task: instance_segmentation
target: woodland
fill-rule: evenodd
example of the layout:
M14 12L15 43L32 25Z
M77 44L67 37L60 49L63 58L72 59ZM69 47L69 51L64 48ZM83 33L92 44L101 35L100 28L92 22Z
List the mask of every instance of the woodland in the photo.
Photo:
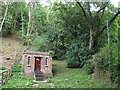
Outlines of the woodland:
M117 86L120 86L120 60L119 56L120 52L120 40L119 42L120 36L120 9L116 7L110 2L79 2L75 0L77 2L60 2L48 3L51 5L47 6L43 5L38 2L28 2L30 3L22 2L11 2L13 1L4 2L0 1L0 31L2 38L9 38L9 36L16 34L18 39L22 44L24 46L33 51L49 52L51 53L53 57L54 63L66 63L66 68L73 69L73 73L75 69L81 69L76 71L80 73L82 69L84 71L86 75L94 76L94 80L99 78L101 81L101 78L108 78L105 80L108 80L111 84L112 85L117 84ZM77 75L79 74L74 74ZM60 87L62 86L57 86Z

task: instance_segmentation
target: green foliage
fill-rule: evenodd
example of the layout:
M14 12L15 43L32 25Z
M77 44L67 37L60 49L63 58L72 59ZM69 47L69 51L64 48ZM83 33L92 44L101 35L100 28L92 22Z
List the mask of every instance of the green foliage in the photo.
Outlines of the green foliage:
M101 48L100 50L101 51L96 54L96 59L99 63L98 62L98 67L103 70L108 70L110 68L107 67L109 63L109 51L108 47L103 47L105 48Z
M117 9L111 4L107 2L103 3L93 2L84 3L84 5L81 1L81 4L86 12L86 16L88 16L88 23L84 16L82 9L80 7L76 1L76 3L72 2L63 3L61 2L57 3L57 2L53 3L48 9L48 7L44 7L41 5L37 3L32 3L33 7L31 6L31 20L29 27L28 26L29 16L28 11L29 6L27 3L23 2L11 2L9 6L6 18L3 27L3 34L4 32L7 34L12 32L17 34L19 33L22 37L18 38L24 42L24 46L30 44L33 49L31 50L37 51L50 52L53 56L54 59L59 60L66 60L67 62L67 66L70 67L80 67L84 66L85 62L86 62L86 65L87 73L90 74L92 73L92 69L93 67L92 63L87 62L85 61L89 59L90 59L91 55L96 53L99 64L99 68L102 70L109 70L109 59L108 46L106 45L107 39L107 30L104 31L100 37L96 37L102 29L106 22L106 20L110 20L113 16ZM117 77L116 70L117 65L118 67L117 60L118 62L117 51L117 46L116 42L118 41L118 26L119 28L118 22L120 18L119 16L112 24L111 23L110 30L111 39L112 47L111 45L113 62L112 64L115 71L114 72L114 77ZM95 47L97 48L91 52L89 52L89 44L90 34L89 36L90 29L90 25L93 24L92 29L93 27L93 34L95 42L94 48ZM89 17L89 8L91 12L92 17L96 16L97 11L90 9L91 6L92 5L97 9L102 7L106 4L107 10L102 10L105 12L100 11L97 16L95 20L90 20L93 19ZM2 13L0 17L1 22L2 21L6 7L5 3L0 3L1 5L0 4L1 9L0 10ZM17 67L16 65L15 68L14 72L18 70L18 72L21 71ZM27 32L29 30L29 34L27 37ZM99 53L98 51L100 47L101 48ZM102 18L102 14L103 12L103 16ZM23 14L23 19L22 17Z
M26 35L22 35L24 36L18 38L25 43L23 44L26 45L27 45L28 41L27 40L27 36Z
M49 87L48 83L42 83L42 86L39 82L38 84L37 82L38 86L37 88L52 88L50 87Z
M54 55L54 51L51 51L50 49L49 53L53 55Z
M53 78L49 78L48 81L50 80L50 83L51 81L54 85L54 88L114 88L118 85L113 84L112 86L110 83L100 80L99 80L91 79L93 78L89 75L88 75L81 70L83 69L73 68L66 68L67 64L65 61L59 61L53 60L53 65L54 63L53 70L55 71L54 76Z
M19 66L15 65L13 69L13 72L21 72L21 65L17 65Z
M16 66L16 64L13 70L13 72L10 78L7 82L6 84L2 85L2 88L31 88L32 87L33 81L32 82L33 78L32 77L28 77L22 76L20 70L21 72L21 70L20 66L21 67L20 65Z
M84 35L82 35L76 40L74 40L74 41L71 45L68 51L67 52L66 56L67 60L67 63L68 67L82 67L84 64L86 60L90 58L89 54L89 50L88 45L87 38L84 37L86 37L85 33ZM86 42L85 40L86 38Z
M94 69L94 65L92 61L90 60L86 61L86 64L84 66L86 74L88 74L88 75L93 73Z
M6 70L6 67L4 66L0 66L0 70Z
M36 37L34 41L33 40L34 50L41 51L48 51L50 47L48 46L50 46L47 40L47 39L46 35L43 35Z
M7 15L4 22L2 30L3 31L3 35L7 35L6 36L10 34L10 33L14 33L16 31L20 32L21 30L21 22L22 24L21 15L21 11L22 9L24 20L23 19L24 23L24 26L26 30L28 15L27 16L28 12L27 10L29 9L26 7L26 3L24 2L12 2L9 6L7 13ZM4 4L1 5L2 7L1 11L2 10L1 14L2 12L1 16L2 15L0 18L4 19L3 18L5 13L6 7L6 5ZM21 6L22 4L22 8Z
M99 69L101 69L103 71L110 70L110 65L109 54L109 50L108 46L105 47L100 49L100 52L96 53L96 60L98 61L98 65ZM113 72L112 73L113 80L117 80L115 79L119 77L117 77L118 75L118 70L117 72L118 64L118 50L117 43L112 43L111 47L112 55L111 59L112 61L111 67Z

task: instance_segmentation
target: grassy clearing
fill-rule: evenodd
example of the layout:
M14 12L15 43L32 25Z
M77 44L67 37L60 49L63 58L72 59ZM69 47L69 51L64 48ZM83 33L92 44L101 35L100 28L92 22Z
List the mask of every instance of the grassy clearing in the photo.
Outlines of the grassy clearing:
M110 85L109 83L101 81L102 80L96 80L92 79L90 75L85 74L81 69L74 69L66 68L66 62L64 61L53 61L54 66L53 67L53 72L55 73L53 78L49 78L48 81L54 83L54 87L57 88L114 88L117 86L115 85Z

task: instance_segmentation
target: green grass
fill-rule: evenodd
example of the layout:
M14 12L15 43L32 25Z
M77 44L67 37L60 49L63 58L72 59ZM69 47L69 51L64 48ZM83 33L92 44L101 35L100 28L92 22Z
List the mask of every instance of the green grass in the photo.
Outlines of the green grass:
M64 61L53 61L54 66L53 67L54 76L53 78L49 78L48 81L54 83L54 87L57 88L113 88L117 86L115 85L110 85L109 83L101 81L102 80L96 80L92 79L90 75L88 75L85 73L80 69L77 69L73 68L75 69L66 68L66 62Z
M85 73L80 69L74 68L75 69L66 68L66 62L64 61L54 61L53 59L53 67L54 77L52 78L48 78L47 80L48 82L52 82L54 84L54 88L114 88L117 86L115 85L110 85L109 83L101 81L102 80L96 80L92 79L90 75L88 75ZM4 88L31 88L33 83L35 82L31 81L34 79L30 77L25 77L21 76L20 67L21 66L15 66L14 71L14 72L13 71L11 78L7 81L8 82L1 87ZM41 86L39 83L37 88L51 88L47 85L49 84L44 84L44 86ZM17 72L15 72L16 71L17 69Z
M1 80L2 76L0 73L0 78Z
M21 75L21 70L17 70L16 72L14 71L11 76L9 80L8 80L6 84L2 85L2 88L31 88L32 86L33 80L32 82L33 78L31 77L25 77ZM13 69L15 70L15 68L21 69L19 68L21 67L17 66Z
M0 80L2 77L2 71L0 71Z

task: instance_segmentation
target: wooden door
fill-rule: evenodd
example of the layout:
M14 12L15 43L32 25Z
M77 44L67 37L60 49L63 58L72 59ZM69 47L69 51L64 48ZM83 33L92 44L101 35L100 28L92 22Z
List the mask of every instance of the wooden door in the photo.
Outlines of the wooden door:
M40 72L41 68L41 58L39 57L40 58L36 57L35 60L35 71L39 70Z

